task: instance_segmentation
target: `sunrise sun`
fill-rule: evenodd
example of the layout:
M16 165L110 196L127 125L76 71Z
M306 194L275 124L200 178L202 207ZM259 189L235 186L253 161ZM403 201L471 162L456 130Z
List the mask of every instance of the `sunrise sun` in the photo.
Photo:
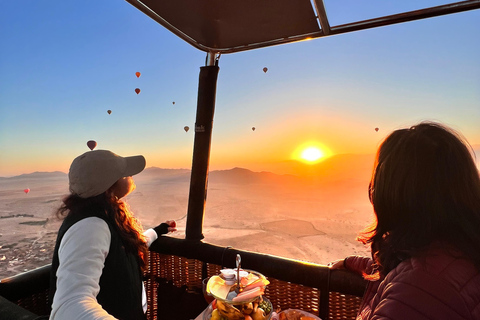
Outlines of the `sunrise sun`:
M301 152L301 158L307 161L313 162L318 160L324 156L323 152L318 148L316 147L308 147Z
M293 159L301 161L305 163L312 164L318 163L326 158L328 158L331 154L330 150L326 147L317 142L310 141L303 144L297 147L297 149L293 152L292 157Z

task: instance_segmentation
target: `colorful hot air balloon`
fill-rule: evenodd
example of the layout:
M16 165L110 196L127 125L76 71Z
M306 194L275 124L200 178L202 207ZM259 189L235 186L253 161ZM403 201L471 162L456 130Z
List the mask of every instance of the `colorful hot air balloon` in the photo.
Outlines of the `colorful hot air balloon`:
M107 113L110 114L113 112L111 110L107 110Z
M30 189L29 188L23 190L27 195L30 191Z
M185 132L188 132L189 131L189 127L187 126L184 127Z
M135 74L138 79L141 75L141 73L140 72L136 72Z
M264 66L263 71L265 74L268 70L268 68L266 67L265 68Z
M379 130L378 126L376 129L375 127L375 131L378 132Z
M91 140L87 142L87 146L91 149L89 150L93 150L97 145L97 142L93 140Z
M135 91L137 95L139 94L141 90L138 88L136 88Z
M254 127L252 127L252 131L255 131L256 128Z

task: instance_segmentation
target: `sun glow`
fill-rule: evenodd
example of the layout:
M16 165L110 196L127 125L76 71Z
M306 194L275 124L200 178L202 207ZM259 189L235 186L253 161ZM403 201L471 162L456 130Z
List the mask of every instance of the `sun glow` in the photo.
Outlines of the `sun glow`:
M292 158L309 164L314 164L319 162L330 156L331 154L330 150L324 146L316 142L308 142L303 144L296 149L292 155Z
M324 155L322 151L316 147L310 147L305 149L304 149L301 154L301 158L307 161L311 162L316 161L323 157Z

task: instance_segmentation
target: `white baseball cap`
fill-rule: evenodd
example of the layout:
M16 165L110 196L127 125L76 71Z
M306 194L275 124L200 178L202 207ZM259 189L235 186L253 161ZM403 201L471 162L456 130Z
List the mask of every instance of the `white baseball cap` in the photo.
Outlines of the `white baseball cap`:
M145 168L146 162L145 158L141 155L126 157L122 157L108 150L96 150L89 151L81 155L74 159L70 167L69 174L69 184L70 192L83 198L87 198L99 195L108 190L115 182L121 178L131 176L139 173Z

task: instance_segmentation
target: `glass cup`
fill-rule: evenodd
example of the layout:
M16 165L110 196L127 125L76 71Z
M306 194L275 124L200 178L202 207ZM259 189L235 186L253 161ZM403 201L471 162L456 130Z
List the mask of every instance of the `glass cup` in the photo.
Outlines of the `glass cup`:
M207 284L210 278L211 277L208 277L202 280L202 289L204 297L207 303L210 304L215 298L211 295L208 294L206 290Z

